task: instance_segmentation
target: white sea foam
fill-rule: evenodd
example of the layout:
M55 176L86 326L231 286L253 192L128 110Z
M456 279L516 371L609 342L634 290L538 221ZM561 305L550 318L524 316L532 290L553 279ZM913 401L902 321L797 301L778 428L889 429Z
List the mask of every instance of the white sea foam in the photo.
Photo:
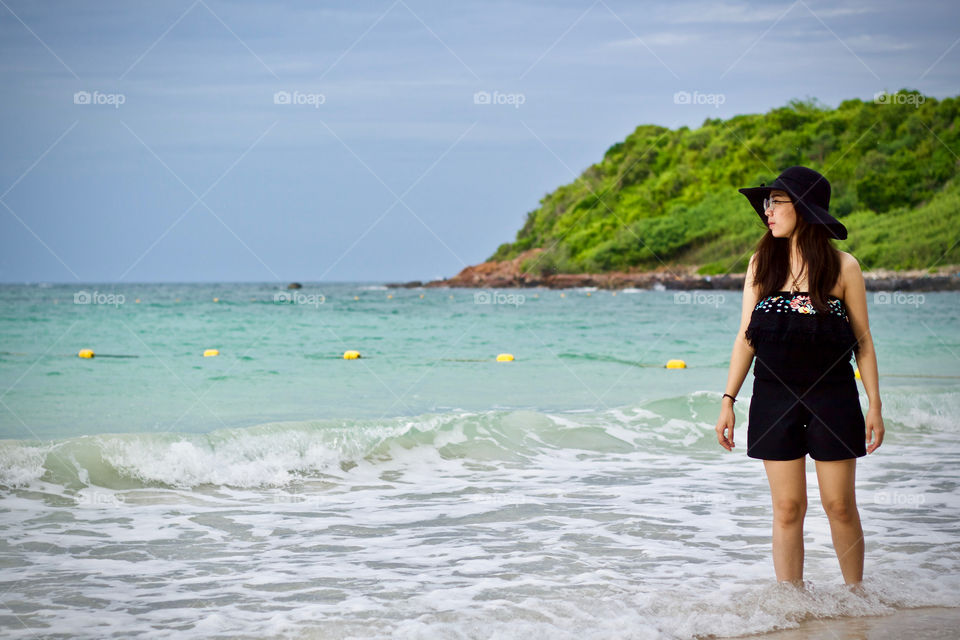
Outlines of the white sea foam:
M960 451L950 424L923 425L924 435L892 429L883 448L857 463L859 507L867 538L866 598L843 589L828 525L819 502L814 464L808 463L809 503L806 528L806 592L775 585L770 549L769 491L762 466L739 447L732 454L717 447L708 405L717 406L713 392L694 392L673 399L591 412L458 412L381 420L278 423L192 435L120 434L71 439L52 444L4 443L0 451L5 489L0 531L6 541L8 594L25 624L4 627L6 638L40 635L176 637L180 636L474 638L681 638L743 634L790 627L812 617L878 615L896 608L936 605L960 606L960 565L955 517L960 506L954 474ZM891 401L891 423L908 419L928 398Z

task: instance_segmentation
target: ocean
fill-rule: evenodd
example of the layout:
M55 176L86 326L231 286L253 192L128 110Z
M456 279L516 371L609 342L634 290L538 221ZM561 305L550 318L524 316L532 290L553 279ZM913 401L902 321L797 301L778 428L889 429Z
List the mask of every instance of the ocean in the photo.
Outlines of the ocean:
M960 317L960 292L868 293L870 321L878 354L886 438L877 452L857 461L858 502L866 539L865 596L845 590L819 497L813 461L807 462L809 504L805 528L805 590L776 584L770 549L771 499L762 462L745 456L752 372L738 394L734 452L722 450L714 433L742 302L740 291L391 289L376 283L307 283L297 291L270 284L0 285L0 633L7 638L517 638L584 639L736 636L788 628L810 619L880 615L917 607L960 607ZM687 368L664 368L670 359L684 360Z

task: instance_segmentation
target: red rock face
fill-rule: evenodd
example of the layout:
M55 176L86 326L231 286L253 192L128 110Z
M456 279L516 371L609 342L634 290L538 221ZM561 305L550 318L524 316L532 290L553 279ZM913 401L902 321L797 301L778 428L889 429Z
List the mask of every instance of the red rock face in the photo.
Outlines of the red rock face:
M448 279L426 283L425 287L475 287L480 288L541 287L556 288L597 287L603 289L617 289L629 287L650 288L660 284L673 289L706 288L729 288L742 287L743 275L737 275L717 277L698 276L693 273L696 267L684 265L672 267L662 266L657 270L631 273L621 272L611 272L595 274L565 274L541 275L535 267L532 273L521 273L521 264L543 252L543 248L533 248L508 261L490 261L467 267L454 277ZM726 286L717 287L720 282Z

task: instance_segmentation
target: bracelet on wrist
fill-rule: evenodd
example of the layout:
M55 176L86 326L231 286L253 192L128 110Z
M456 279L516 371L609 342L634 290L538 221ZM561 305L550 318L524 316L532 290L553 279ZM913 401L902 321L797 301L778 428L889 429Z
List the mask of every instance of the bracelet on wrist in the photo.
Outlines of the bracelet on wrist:
M722 397L727 397L731 398L731 399L734 404L737 400L735 397L727 393L724 393Z

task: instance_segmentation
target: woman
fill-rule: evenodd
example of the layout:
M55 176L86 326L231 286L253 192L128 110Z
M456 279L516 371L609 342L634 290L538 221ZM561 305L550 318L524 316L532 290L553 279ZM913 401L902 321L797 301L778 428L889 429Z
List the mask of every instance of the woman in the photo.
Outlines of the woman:
M829 519L833 542L845 584L860 585L863 576L864 542L855 496L856 459L877 450L884 436L876 354L869 328L864 280L856 258L833 247L829 238L846 239L848 230L828 212L831 186L824 176L804 166L786 169L771 185L740 189L768 227L749 262L744 287L741 323L733 348L728 379L716 428L719 444L729 451L734 447L734 401L755 356L754 383L748 419L747 456L763 460L771 492L773 511L773 560L777 580L803 586L803 521L807 505L806 454L815 460L821 500ZM864 421L850 357L854 352L870 408Z

